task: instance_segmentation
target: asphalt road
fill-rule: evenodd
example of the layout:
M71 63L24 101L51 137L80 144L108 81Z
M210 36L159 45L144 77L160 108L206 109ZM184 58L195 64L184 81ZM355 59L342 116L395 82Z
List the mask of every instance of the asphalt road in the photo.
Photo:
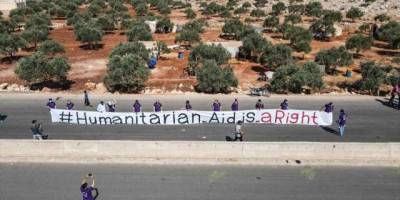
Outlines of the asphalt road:
M0 199L9 200L76 200L81 199L79 189L82 177L89 172L94 174L96 178L96 183L100 193L99 200L126 200L130 199L141 200L256 200L280 200L284 199L299 200L335 200L339 199L344 200L400 200L400 168L350 168L292 167L208 166L167 166L123 165L84 165L60 164L56 165L46 164L0 164Z
M278 108L281 101L285 98L289 99L289 107L293 109L306 109L319 110L323 104L331 101L335 104L334 121L336 120L340 108L345 109L349 116L347 129L344 137L337 136L336 125L325 128L308 126L286 125L245 124L243 128L245 132L245 140L250 141L318 141L373 142L400 142L400 123L399 119L400 111L384 105L381 101L388 101L384 98L356 96L274 96L270 98L263 98L266 108ZM36 119L44 124L45 133L49 134L51 139L57 139L78 140L82 139L95 140L186 140L207 140L220 141L233 132L233 125L222 125L208 124L177 126L153 125L144 125L128 126L124 125L102 126L89 126L51 123L49 113L45 105L49 95L37 94L16 94L0 93L0 112L8 116L5 122L0 125L0 138L26 139L31 138L30 127L31 120ZM143 95L139 96L116 95L112 96L91 96L91 102L95 105L101 100L117 99L117 111L131 111L133 100L140 99L145 111L150 111L155 100L160 98L164 110L180 109L184 107L184 100L189 99L196 110L210 110L213 99L218 98L223 103L223 109L229 109L232 102L235 97L239 98L240 109L252 109L258 97L223 95L212 96L208 95L175 95L157 96ZM66 99L71 99L76 105L76 109L95 110L95 107L83 107L82 95L75 95L53 94L52 97L62 97L57 103L59 108L65 108Z

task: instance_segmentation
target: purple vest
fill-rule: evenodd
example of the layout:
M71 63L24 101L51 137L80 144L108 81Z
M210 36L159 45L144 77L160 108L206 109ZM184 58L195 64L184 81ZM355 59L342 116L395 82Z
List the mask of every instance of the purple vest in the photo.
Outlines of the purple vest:
M72 110L74 106L75 105L71 102L72 103L67 103L66 106L68 110Z
M188 110L192 110L192 107L190 103L188 103L185 105L185 109Z
M281 109L284 110L288 110L288 103L286 102L282 102L281 105Z
M231 110L234 111L238 111L239 109L239 107L238 102L234 102L231 106Z
M156 112L160 112L161 110L162 104L158 102L154 103L154 111Z
M339 122L338 122L340 126L342 126L346 125L347 115L344 113L340 113L339 118Z
M213 103L213 111L220 111L221 109L221 104L219 103Z
M326 104L325 107L325 112L329 113L333 112L333 105Z
M134 112L141 112L141 104L139 103L134 103L133 108L134 106Z
M49 101L46 105L51 109L55 109L56 105L57 104L53 101Z
M85 188L81 188L81 192L82 194L83 200L94 200L93 195L92 197L92 192L93 188L90 186L88 186L88 187L84 189Z

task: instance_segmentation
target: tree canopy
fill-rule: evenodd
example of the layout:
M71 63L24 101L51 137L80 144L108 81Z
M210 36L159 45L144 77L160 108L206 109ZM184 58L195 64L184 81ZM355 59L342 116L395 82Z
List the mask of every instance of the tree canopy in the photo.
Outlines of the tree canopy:
M212 44L213 45L200 44L193 49L189 56L189 61L192 62L200 63L204 61L205 60L215 60L218 65L224 64L227 63L231 56L231 55L225 48L220 45L216 45Z
M260 58L260 64L261 64L269 68L275 69L281 66L286 65L287 65L293 62L292 53L292 49L286 45L282 44L278 44L265 49Z
M360 51L363 51L371 48L373 41L372 37L361 35L363 34L357 34L347 39L346 44L346 48L349 49L356 49L356 50L357 55Z
M227 93L231 92L231 87L235 87L238 85L238 81L234 74L234 73L231 67L223 67L219 66L215 60L203 60L201 67L197 68L196 72L196 76L197 80L196 90L200 92L216 94L214 93Z
M330 49L324 50L319 51L316 56L315 61L317 63L325 66L325 71L330 74L333 74L338 66L347 66L353 63L353 59L352 56L343 45L342 47L336 48L334 47Z

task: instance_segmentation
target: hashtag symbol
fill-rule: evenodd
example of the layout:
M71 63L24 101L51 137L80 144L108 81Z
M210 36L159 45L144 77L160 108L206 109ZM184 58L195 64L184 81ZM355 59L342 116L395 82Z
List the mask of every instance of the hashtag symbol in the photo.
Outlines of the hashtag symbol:
M60 118L58 118L62 121L60 122L65 122L69 123L73 120L71 118L72 116L69 111L68 114L65 114L63 111L60 115Z

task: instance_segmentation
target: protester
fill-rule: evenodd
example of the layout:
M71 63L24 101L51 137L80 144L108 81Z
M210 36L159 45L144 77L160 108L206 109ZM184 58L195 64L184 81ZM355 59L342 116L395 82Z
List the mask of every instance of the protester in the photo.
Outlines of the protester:
M138 100L135 100L135 103L133 105L133 111L137 113L140 112L141 112L141 105Z
M153 111L156 112L161 112L162 110L162 105L158 99L153 105Z
M95 200L98 196L98 190L99 189L95 188L95 179L93 175L92 174L88 174L83 178L80 189L82 196L83 200ZM92 179L92 183L90 186L88 183L88 179L90 178ZM96 194L93 197L92 191L95 191Z
M90 106L90 101L89 100L88 93L85 89L84 94L84 105L86 106Z
M116 105L115 101L111 101L107 102L107 104L108 112L116 112Z
M238 101L239 100L235 99L231 106L231 110L234 111L238 111L239 110L239 106Z
M46 105L49 109L56 109L56 105L55 100L54 102L52 98L49 98L49 99Z
M334 109L333 103L331 102L328 103L323 106L322 106L321 110L323 110L323 111L328 113L332 113Z
M97 107L97 111L100 112L106 112L106 107L103 101L100 101L100 102Z
M216 99L213 103L212 105L213 111L221 111L222 106L220 102Z
M339 120L338 118L337 122L339 126L339 132L341 136L344 136L345 127L347 122L347 115L342 108L340 111Z
M2 115L0 112L0 124L4 122L6 120L7 116L8 115Z
M258 99L257 104L256 102L255 108L256 110L260 110L264 109L264 104L263 104L261 99Z
M239 139L241 141L243 141L243 134L244 134L242 130L242 121L239 120L236 124L235 129L235 137L233 141L237 141Z
M400 109L400 83L396 83L398 84L393 84L393 87L391 91L391 95L390 99L388 103L389 106L394 107L395 107L394 102L396 95L398 95L399 97L398 108Z
M191 111L192 109L192 107L189 100L187 100L185 104L185 108L187 111Z
M289 107L288 103L288 100L287 99L283 99L285 100L280 104L281 110L288 110L288 105Z
M70 100L67 100L66 106L67 110L72 110L74 106L74 102L73 104Z
M43 129L42 124L37 122L37 120L32 120L31 128L33 139L37 140L41 140L49 138L48 137L48 135L43 135Z

